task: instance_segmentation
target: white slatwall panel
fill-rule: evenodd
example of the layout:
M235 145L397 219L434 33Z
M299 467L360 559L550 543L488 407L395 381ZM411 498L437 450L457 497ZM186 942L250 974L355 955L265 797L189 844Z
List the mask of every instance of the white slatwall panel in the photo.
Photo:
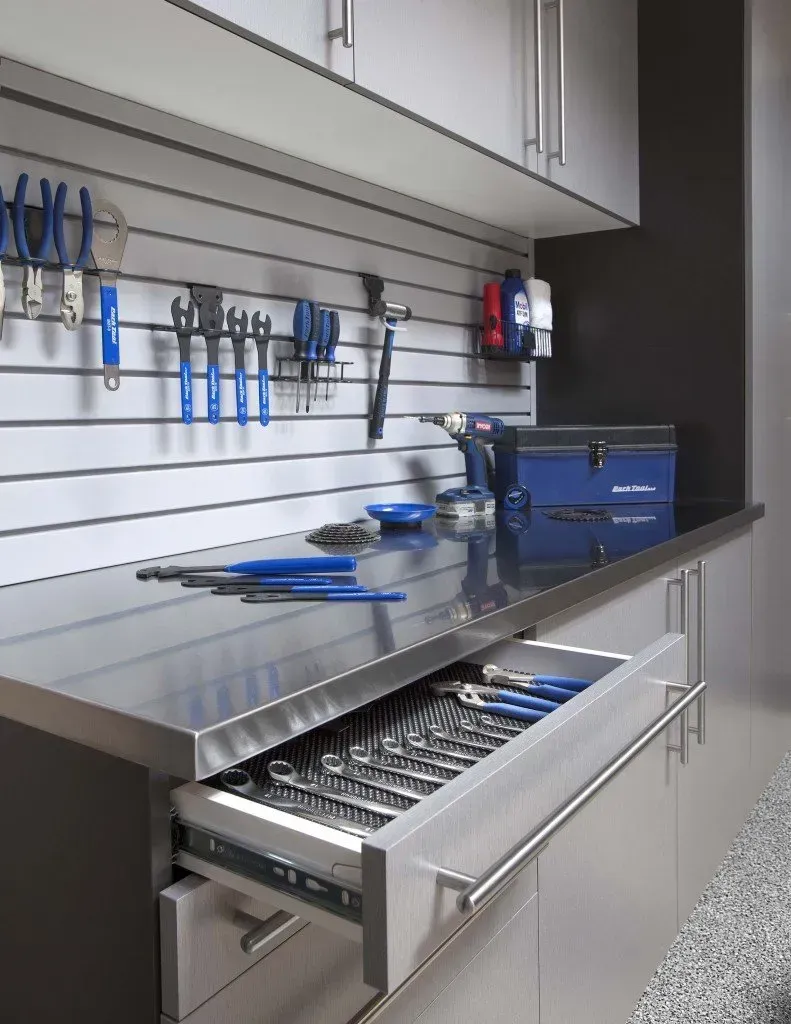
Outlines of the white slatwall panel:
M68 183L72 213L80 184L122 206L131 227L120 286L122 385L116 394L103 388L97 281L86 279L86 320L79 332L65 332L58 319L59 276L47 273L44 313L36 323L23 318L20 299L21 271L6 266L7 310L0 357L0 585L292 532L328 521L355 518L370 500L431 500L438 489L463 481L463 459L439 430L404 417L420 413L458 409L500 414L513 423L530 419L531 368L485 364L471 357L471 323L479 319L482 284L513 264L528 272L529 242L425 206L155 112L4 62L0 70L0 183L9 199L20 171ZM253 380L249 426L236 425L231 343L221 343L223 423L214 428L205 423L205 346L192 342L197 421L189 428L181 425L175 336L150 328L170 321L170 302L188 280L218 284L225 292L224 305L264 311L273 318L270 371L278 351L288 352L294 299L305 296L342 312L338 357L355 361L347 371L354 384L332 388L307 414L294 415L294 385L272 383L270 427L260 428ZM384 441L375 444L367 439L367 421L381 354L382 327L367 316L359 271L383 275L388 297L412 305L416 319L396 339ZM248 373L255 370L255 352L249 348Z

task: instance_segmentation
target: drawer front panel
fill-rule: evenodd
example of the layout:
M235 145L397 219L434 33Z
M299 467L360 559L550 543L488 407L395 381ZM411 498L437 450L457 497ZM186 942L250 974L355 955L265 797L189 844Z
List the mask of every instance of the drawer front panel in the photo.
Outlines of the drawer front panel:
M308 863L360 887L363 910L362 934L365 982L386 993L400 985L466 920L457 909L454 893L437 885L437 869L448 868L476 876L528 833L651 722L659 687L664 694L664 681L682 681L683 638L670 633L631 659L533 643L508 642L483 651L474 659L482 664L495 660L518 669L597 679L596 684L467 769L463 773L365 839L355 839L335 829L277 811L237 796L191 782L174 795L182 820L259 850L297 858L297 851L313 856ZM182 864L347 935L354 935L349 920L265 887L260 882L212 864L203 864L181 855ZM501 897L511 914L520 908L508 903L512 886Z
M185 1024L315 1024L345 1024L377 993L362 982L362 958L360 945L309 924L185 1018ZM163 1015L161 1024L172 1024L173 1018Z
M250 955L242 950L241 939L261 922L278 912L276 908L196 875L190 875L159 893L160 921L162 1009L173 1019L180 1020L273 950L277 944L266 944ZM278 942L284 941L306 924L298 920L278 936Z

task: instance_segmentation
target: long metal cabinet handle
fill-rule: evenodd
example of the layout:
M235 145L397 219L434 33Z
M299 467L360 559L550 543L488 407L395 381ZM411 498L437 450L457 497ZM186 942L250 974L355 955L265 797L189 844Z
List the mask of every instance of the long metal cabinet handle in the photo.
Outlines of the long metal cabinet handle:
M702 681L687 689L685 694L644 730L625 748L612 759L590 780L539 826L481 874L459 893L456 901L458 910L464 914L473 914L500 892L537 857L540 852L571 819L663 731L693 703L705 691L706 683ZM457 890L459 873L454 871L450 879L442 869L438 874L437 883Z
M534 138L525 141L525 148L536 145L536 151L540 154L544 152L544 87L542 54L543 50L543 8L544 0L534 0L534 41L535 85L536 89L535 100L536 134Z
M686 677L687 685L690 685L690 650L689 637L691 627L689 597L689 570L682 570L679 579L672 579L668 581L668 585L680 587L680 628L687 640L686 653ZM679 722L680 728L680 745L678 749L680 754L680 761L682 765L687 765L689 761L689 713L688 709L681 713Z
M262 947L278 938L288 929L299 921L298 917L283 911L279 911L265 921L259 923L252 929L244 934L240 940L240 945L243 952L251 956L259 952Z
M706 680L706 560L699 560L697 564L698 586L698 607L697 630L698 660L698 681ZM706 697L705 689L701 693L697 705L697 734L698 744L703 745L706 741Z
M564 0L551 0L545 5L549 8L556 7L558 20L558 94L559 116L559 149L548 154L548 159L558 159L560 167L566 165L566 118L565 31Z
M354 45L354 0L342 0L342 27L328 32L328 38L332 40L338 38L342 38L342 44L344 48L352 48Z

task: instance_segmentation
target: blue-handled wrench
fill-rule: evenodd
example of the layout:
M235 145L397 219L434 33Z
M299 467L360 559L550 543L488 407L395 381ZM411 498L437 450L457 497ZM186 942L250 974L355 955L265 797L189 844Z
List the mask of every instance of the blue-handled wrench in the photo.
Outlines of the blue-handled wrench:
M267 426L270 420L269 399L268 348L272 324L271 319L268 315L262 320L260 312L255 312L251 320L251 328L256 344L258 359L259 421L262 426Z
M25 205L26 191L29 178L28 173L21 173L17 182L12 210L15 242L18 254L24 265L22 295L23 308L28 319L36 319L40 314L43 303L43 275L42 264L47 260L53 237L53 200L50 182L45 178L40 179L42 204L41 239L38 249L35 254L31 254L25 226Z
M216 305L201 305L200 310L200 322L206 342L207 350L207 385L208 419L211 424L215 425L219 423L220 417L220 381L219 358L219 343L225 316L222 306Z
M505 685L521 688L531 689L537 685L546 685L559 687L567 691L578 693L592 685L594 681L573 677L517 672L504 669L494 665L485 665L482 670L483 681L490 684Z
M10 232L8 215L4 198L0 187L0 340L2 338L5 304L5 286L2 263L7 253Z
M102 201L93 214L97 219L101 213L107 214L115 221L116 229L113 237L107 237L99 232L94 232L91 248L91 252L95 267L99 270L102 332L102 350L105 388L112 391L118 390L120 383L120 356L117 281L128 235L128 227L124 215L116 205L108 201Z
M247 400L247 381L245 363L245 351L248 317L246 312L242 311L241 315L237 316L235 306L228 310L226 321L230 332L235 364L235 382L237 417L237 423L241 426L246 426L248 421Z
M191 424L193 419L193 402L191 360L190 348L195 318L195 307L191 299L188 303L186 308L181 308L180 299L177 295L171 305L171 313L178 340L180 361L180 383L182 422L186 425Z
M63 273L60 312L62 322L67 330L73 330L80 326L84 318L83 270L87 264L91 251L93 231L93 218L91 196L86 186L81 187L80 192L82 234L80 247L76 260L70 260L65 236L64 223L67 186L64 181L57 186L54 203L54 223L53 227L55 246Z

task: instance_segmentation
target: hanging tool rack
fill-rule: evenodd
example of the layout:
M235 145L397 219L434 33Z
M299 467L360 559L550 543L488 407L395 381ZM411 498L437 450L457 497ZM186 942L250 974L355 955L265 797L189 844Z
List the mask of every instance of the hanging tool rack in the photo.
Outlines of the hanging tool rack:
M353 361L343 360L329 361L320 357L310 364L291 356L275 354L276 372L269 377L272 382L308 383L314 387L318 386L319 393L324 385L326 401L326 390L329 384L350 384L356 382L345 377L345 367L353 365ZM273 336L273 340L288 342L293 340L286 336ZM321 366L327 368L325 375L320 372ZM331 372L337 370L336 374Z

